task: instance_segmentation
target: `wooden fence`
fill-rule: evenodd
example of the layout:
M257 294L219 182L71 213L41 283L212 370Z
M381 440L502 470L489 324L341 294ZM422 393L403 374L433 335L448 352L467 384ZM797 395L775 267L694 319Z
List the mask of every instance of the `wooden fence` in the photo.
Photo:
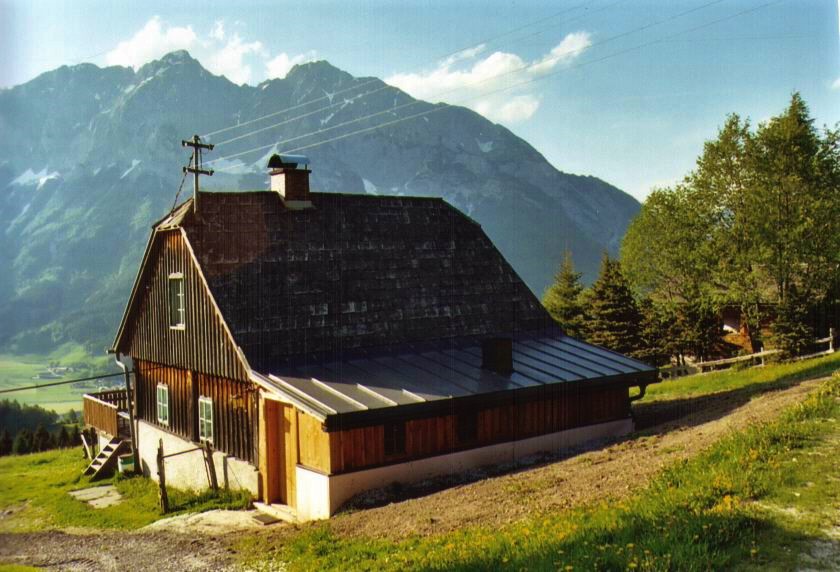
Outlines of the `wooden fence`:
M742 356L683 365L673 365L660 368L660 378L669 379L726 368L738 363L747 363L747 365L764 365L765 358L780 353L779 349L773 349ZM835 330L830 327L829 336L814 341L815 346L827 344L826 350L797 357L797 360L807 359L830 354L835 352Z

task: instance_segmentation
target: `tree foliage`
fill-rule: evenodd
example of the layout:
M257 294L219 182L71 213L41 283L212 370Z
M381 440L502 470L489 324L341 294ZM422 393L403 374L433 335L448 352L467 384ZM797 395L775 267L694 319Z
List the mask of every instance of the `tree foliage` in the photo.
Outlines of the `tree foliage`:
M586 337L588 341L618 352L633 355L643 347L640 340L642 317L632 292L622 272L620 262L611 258L605 253L602 259L599 276L588 292L588 315Z
M653 191L629 228L622 245L622 262L636 294L650 297L654 304L673 316L676 327L677 352L703 356L714 350L715 342L720 336L719 310L726 305L738 307L752 334L757 336L764 308L776 306L779 320L773 335L789 355L802 352L815 332L805 323L809 304L824 302L840 272L840 136L836 129L817 130L801 95L795 93L785 111L754 129L737 115L730 115L714 140L706 143L695 168L679 185Z
M564 332L571 336L579 337L583 335L585 322L583 306L581 302L581 294L583 290L583 286L580 281L582 274L575 271L571 253L566 251L558 271L555 276L554 281L545 292L543 299L543 304L554 319L563 328Z

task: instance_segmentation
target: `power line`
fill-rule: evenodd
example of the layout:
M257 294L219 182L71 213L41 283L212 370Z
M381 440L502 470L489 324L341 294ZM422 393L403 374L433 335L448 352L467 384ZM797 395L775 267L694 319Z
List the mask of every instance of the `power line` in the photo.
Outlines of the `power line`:
M14 392L45 388L95 380L121 376L125 375L125 373L134 374L139 373L135 370L125 372L119 372L111 374L105 374L69 380L64 380L56 382L20 387L11 388L0 390L0 394L10 393ZM148 371L154 371L160 369L164 369L168 366L158 366L145 370Z
M246 125L274 116L279 115L296 108L304 107L310 104L327 98L331 101L336 95L374 83L384 83L379 87L354 97L360 99L394 87L377 79L373 79L360 85L351 87L305 103L299 104L286 110L280 111L240 124L229 129ZM220 146L244 139L252 136L328 110L334 107L345 103L346 100L337 102L297 116L286 119L280 122L235 136L217 143L216 146ZM523 71L537 64L528 64L501 74L470 84L469 87L519 71ZM477 47L487 42L483 42L448 54L441 59L461 53L473 47ZM610 8L625 0L617 0L611 4L599 8L596 12ZM520 37L519 40L544 33L548 28ZM460 87L436 94L432 97L438 97L464 88ZM622 36L617 36L592 45L600 45ZM563 24L569 24L581 18L564 21ZM534 24L532 23L516 29L515 31ZM218 133L225 130L220 130L212 133ZM585 13L582 17L590 15ZM556 14L548 18L554 18ZM719 2L724 0L715 0Z
M317 102L330 99L331 105L317 111L322 111L337 105L332 103L332 98L338 95L376 83L381 81L378 79L372 79L361 84L352 86L325 96L270 113L247 121L212 131L201 136L205 138L239 128L304 107ZM590 1L585 0L576 6L559 11L548 16L528 23L498 35L487 38L437 57L424 63L439 61L492 42L521 30L552 19L582 7ZM386 85L363 95L368 95L390 86ZM614 4L596 10L600 11L612 6L624 0L617 0ZM567 24L577 20L573 20L563 23Z
M76 379L29 386L12 388L0 390L0 394L12 393L13 392L30 390L63 385L94 380L102 379L119 376L124 376L123 372L118 372L120 373L107 374Z
M644 25L591 44L589 48L600 46L621 38L673 20L722 2L725 0L712 0L701 5ZM428 102L424 100L415 100L410 102L325 128L293 137L284 141L286 143L317 135L395 111ZM515 73L523 72L537 67L544 62L539 61L515 68L466 85L433 94L429 99L437 99L444 95L482 84L492 80L497 80ZM270 125L219 143L221 145L281 126L297 119L293 118L276 124ZM271 148L275 144L269 144L246 151L221 157L208 161L208 164L223 160L237 157L254 151ZM466 101L503 90L496 91L482 94L461 101ZM548 77L557 73L546 73L543 77ZM523 85L531 81L518 83L513 85ZM385 85L382 89L392 86ZM310 115L318 111L305 114Z
M690 28L647 42L592 60L573 65L535 78L513 84L488 92L462 99L455 103L459 103L505 91L524 85L550 78L570 69L575 69L610 59L624 54L667 41L679 36L692 32L780 3L785 0L776 0L748 9ZM283 149L285 153L297 152L357 135L441 111L450 107L450 104L443 104L432 109L374 126L341 135L322 141L290 149ZM284 141L284 143L330 130L355 122L364 120L374 116L392 112L396 109L419 103L427 103L420 100L390 109L329 128L300 136ZM244 151L214 159L213 162L238 157L249 153L273 147L279 142L257 147ZM718 3L723 0L718 0L708 5Z

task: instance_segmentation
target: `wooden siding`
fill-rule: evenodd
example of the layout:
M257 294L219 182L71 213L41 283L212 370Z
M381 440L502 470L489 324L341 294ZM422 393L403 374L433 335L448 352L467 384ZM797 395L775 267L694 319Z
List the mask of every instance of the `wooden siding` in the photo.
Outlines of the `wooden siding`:
M199 396L210 397L213 402L214 437L213 448L254 464L258 457L256 449L258 392L251 382L242 382L140 360L135 360L136 377L137 417L191 441L198 442L198 419L197 404ZM156 389L158 382L167 385L169 389L169 425L163 425L157 422Z
M299 463L304 466L328 474L331 466L330 435L324 431L319 420L303 412L298 412L297 419L298 425Z
M459 443L457 439L457 414L406 421L405 453L389 457L384 454L384 425L356 428L328 433L330 453L329 472L333 474L399 462L536 436L628 417L631 412L627 387L608 388L593 390L560 388L556 391L546 392L545 398L482 409L476 413L477 438L470 443ZM310 429L306 434L310 436L314 433ZM301 447L305 442L301 434ZM322 465L316 468L324 470Z
M175 230L160 233L156 236L148 262L138 285L137 300L129 311L126 335L118 350L135 358L182 368L224 378L247 381L248 374L228 333L197 266L180 231ZM185 328L171 328L169 321L169 275L182 272L184 280L185 310Z

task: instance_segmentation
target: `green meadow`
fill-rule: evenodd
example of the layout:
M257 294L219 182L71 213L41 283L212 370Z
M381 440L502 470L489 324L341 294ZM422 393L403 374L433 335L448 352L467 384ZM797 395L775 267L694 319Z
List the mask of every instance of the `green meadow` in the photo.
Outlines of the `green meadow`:
M115 373L119 371L109 356L91 356L80 344L64 344L48 354L28 354L24 355L0 354L0 390L44 384L108 373ZM97 390L101 386L107 386L119 382L120 378L109 379L25 390L0 395L0 399L15 399L22 403L41 406L47 409L52 409L59 413L64 413L72 409L79 411L82 407L82 395L86 392ZM73 370L56 379L34 379L40 372L45 372L50 364L73 368Z

